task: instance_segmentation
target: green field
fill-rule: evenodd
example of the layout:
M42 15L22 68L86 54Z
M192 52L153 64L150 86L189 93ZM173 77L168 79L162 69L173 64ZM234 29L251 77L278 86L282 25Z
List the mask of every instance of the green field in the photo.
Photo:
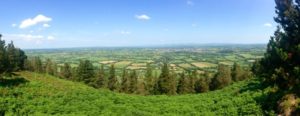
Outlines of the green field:
M7 109L6 115L96 115L94 116L105 115L109 116L114 115L134 115L138 116L177 115L232 115L230 116L239 115L262 115L262 110L256 100L262 96L261 90L251 90L252 86L259 84L253 80L239 82L220 90L207 93L187 95L169 96L162 95L154 96L143 96L114 93L103 89L98 90L87 86L81 83L68 81L56 78L56 77L28 72L19 72L19 78L11 79L6 79L7 83L4 85L0 85L0 93L2 93L0 99L0 110Z
M216 71L218 64L224 64L230 66L235 62L247 68L251 64L262 56L265 50L265 45L234 45L204 46L199 45L195 47L189 47L151 48L85 48L61 49L45 49L25 50L29 57L38 56L42 58L42 60L49 58L62 66L63 63L68 62L74 67L78 66L80 60L84 60L86 59L91 61L96 68L102 65L108 67L114 63L116 68L120 75L123 69L132 70L145 70L147 62L151 64L153 68L159 69L161 65L164 58L168 58L169 63L173 65L173 69L178 72L186 71L190 70L207 71Z

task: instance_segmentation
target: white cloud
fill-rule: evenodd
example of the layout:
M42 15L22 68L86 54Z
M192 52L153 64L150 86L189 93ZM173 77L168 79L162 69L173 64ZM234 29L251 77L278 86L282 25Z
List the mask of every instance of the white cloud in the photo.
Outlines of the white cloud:
M33 26L40 23L46 23L52 21L52 18L45 16L41 14L37 15L37 16L33 18L29 18L22 21L19 27L20 28L22 29L27 28L31 26Z
M13 27L16 27L18 25L14 23L15 24L10 25Z
M48 24L43 24L43 27L47 28L51 26Z
M52 36L48 36L47 39L49 40L53 40L56 39Z
M45 41L50 41L55 39L56 38L50 35L48 36L39 35L25 34L5 34L7 39L16 41L21 40L27 42L33 42L37 44L40 44L44 42Z
M147 15L143 14L141 15L136 15L135 17L140 20L150 20L151 18Z
M187 5L192 6L194 5L194 2L190 0L188 0L186 3Z
M123 35L130 35L132 33L129 31L121 31L120 33Z
M272 27L274 26L270 23L266 23L262 26L268 27Z

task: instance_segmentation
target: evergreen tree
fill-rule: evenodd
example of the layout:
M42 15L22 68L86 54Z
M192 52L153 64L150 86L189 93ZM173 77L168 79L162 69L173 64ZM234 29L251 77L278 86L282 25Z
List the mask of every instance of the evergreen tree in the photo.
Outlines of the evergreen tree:
M35 72L42 73L43 71L43 67L41 59L38 57L34 57L33 62L33 67Z
M188 77L184 74L184 72L180 74L180 77L177 88L177 93L180 94L185 94L190 93L191 89L190 91L190 81Z
M64 65L61 69L60 74L61 77L65 79L71 80L72 74L72 69L69 63L64 63Z
M17 64L18 70L23 70L25 69L24 65L25 67L25 62L27 58L27 57L24 51L18 48L17 51Z
M173 84L177 81L173 81L176 79L172 77L171 76L171 75L169 71L168 63L165 60L161 69L161 73L157 82L157 85L155 85L156 93L157 94L167 94L169 95L176 94L176 84Z
M236 81L234 82L243 80L244 72L242 68L240 67L241 66L236 63L234 63L232 71L232 81Z
M2 40L2 36L0 33L0 78L2 78L3 74L11 75L13 73L11 72L22 70L24 69L24 63L27 58L27 57L24 52L20 49L15 47L12 41L7 45L5 44L5 40Z
M10 42L7 46L7 53L8 63L7 61L8 65L8 68L9 72L16 71L18 70L17 64L18 60L17 55L16 51L17 52L15 47L14 46L13 42L11 40L11 44Z
M137 90L138 78L138 74L137 76L136 70L133 70L130 75L129 80L130 78L129 83L130 81L129 88L129 93L135 93Z
M77 81L82 81L87 84L93 84L91 83L93 78L94 78L94 68L92 64L89 60L83 60L85 61L80 61L80 63L77 69Z
M1 79L1 74L5 72L7 72L7 67L6 69L7 66L7 61L8 63L7 59L6 50L5 40L2 40L2 36L0 33L0 77Z
M145 81L142 79L140 79L139 81L138 79L137 86L136 94L142 95L146 95Z
M126 69L123 70L122 79L120 92L126 93L130 93L129 90L130 83L130 79L127 71L126 70Z
M255 71L255 72L259 77L263 77L265 84L272 86L276 86L283 90L293 90L297 91L300 87L299 81L300 75L300 20L300 0L275 0L276 4L276 9L277 17L275 17L275 20L279 25L273 36L268 43L266 52L263 59L260 61L260 65L259 70Z
M152 68L148 62L147 64L146 68L147 66L145 77L145 88L147 92L146 94L153 94L154 91L153 91L155 83L156 78L153 76L153 73Z
M118 87L118 82L117 78L115 74L115 70L114 65L113 63L110 68L108 82L108 88L113 91L117 91Z
M198 74L197 71L198 70L193 70L192 73L189 74L189 80L188 78L189 82L189 93L195 93L195 83L197 79Z
M202 77L198 79L195 84L195 92L197 93L201 93L208 92L210 90L209 85L211 82L209 77Z
M54 67L53 62L49 59L46 60L45 69L45 73L50 75L54 75Z
M105 88L106 87L106 83L107 81L105 77L104 66L105 65L101 65L101 66L98 72L97 73L97 74L95 82L94 87L99 88Z
M224 87L229 85L231 82L232 81L231 72L230 68L224 65L220 64L218 68L218 72L214 77L212 80L210 87L213 90L220 89Z

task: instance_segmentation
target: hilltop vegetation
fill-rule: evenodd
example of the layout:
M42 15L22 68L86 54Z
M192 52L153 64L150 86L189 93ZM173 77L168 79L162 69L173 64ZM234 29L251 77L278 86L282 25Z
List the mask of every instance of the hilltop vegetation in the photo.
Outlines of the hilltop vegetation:
M111 92L107 90L100 89L100 90L87 86L81 83L68 81L44 74L40 74L28 72L20 72L16 78L9 79L10 84L1 85L0 88L1 98L0 96L1 112L5 111L6 115L40 115L44 114L51 115L100 115L98 114L107 115L154 115L251 115L260 115L263 113L257 100L260 99L264 92L260 90L256 90L254 89L260 85L257 81L252 80L239 82L223 89L207 93L190 95L170 96L161 95L157 96L144 96L121 94Z

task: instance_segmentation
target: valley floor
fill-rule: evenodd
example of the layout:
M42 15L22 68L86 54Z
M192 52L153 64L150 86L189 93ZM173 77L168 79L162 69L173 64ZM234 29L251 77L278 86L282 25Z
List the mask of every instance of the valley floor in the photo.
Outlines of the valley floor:
M134 115L141 116L174 115L252 115L262 115L262 111L259 104L257 102L263 94L263 92L254 88L259 84L255 80L251 80L239 82L225 88L224 89L211 92L199 94L169 96L164 95L154 96L144 96L121 94L102 89L98 90L80 83L59 79L55 77L47 75L28 72L18 72L18 78L5 80L8 84L0 85L0 112L5 110L5 115L23 115L27 114L40 115L96 115L94 116L103 115Z

